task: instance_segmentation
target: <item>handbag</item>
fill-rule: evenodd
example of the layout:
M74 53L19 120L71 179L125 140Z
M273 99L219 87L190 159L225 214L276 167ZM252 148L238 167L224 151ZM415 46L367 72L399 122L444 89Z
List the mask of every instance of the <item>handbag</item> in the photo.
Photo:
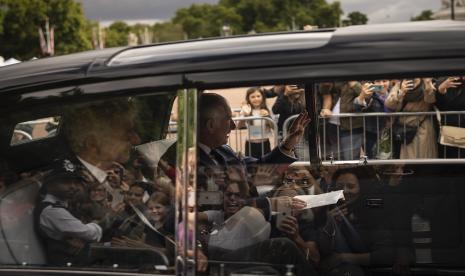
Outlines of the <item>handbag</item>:
M407 144L407 145L411 143L416 135L418 127L421 123L418 126L414 125L415 126L406 125L396 122L393 128L394 135L394 139L398 142Z
M393 139L399 143L403 143L407 145L411 143L415 137L419 126L421 126L424 121L426 120L426 115L418 124L414 125L408 125L404 123L400 123L398 118L396 121L393 126ZM402 112L408 102L404 102L401 109L399 110Z
M436 116L439 126L440 130L439 137L439 143L442 145L463 148L465 148L465 128L458 127L452 126L443 126L441 123L441 119L439 111L437 107L435 105Z

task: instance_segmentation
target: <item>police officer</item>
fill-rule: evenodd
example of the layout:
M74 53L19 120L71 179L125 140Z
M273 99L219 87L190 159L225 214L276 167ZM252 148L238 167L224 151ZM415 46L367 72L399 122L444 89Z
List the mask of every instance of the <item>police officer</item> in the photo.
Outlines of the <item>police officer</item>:
M85 258L90 243L100 241L102 234L102 227L95 222L85 223L73 216L69 209L69 201L73 198L77 191L77 186L83 181L82 177L77 171L77 166L69 160L62 160L56 162L52 171L44 177L43 186L44 192L43 197L34 210L35 227L38 234L42 237L46 251L48 263L52 265L83 264L89 261Z

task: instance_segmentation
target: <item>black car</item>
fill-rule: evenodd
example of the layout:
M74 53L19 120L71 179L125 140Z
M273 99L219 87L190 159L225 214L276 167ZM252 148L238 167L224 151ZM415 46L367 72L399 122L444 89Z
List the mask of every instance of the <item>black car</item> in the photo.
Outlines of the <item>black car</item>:
M0 68L0 275L86 274L103 275L178 274L251 275L307 274L338 275L390 275L394 273L422 275L464 274L465 246L465 192L463 184L465 156L465 23L456 21L420 22L356 26L333 29L207 39L93 51L36 60ZM296 117L307 112L310 118L302 139L289 149L288 137L295 134ZM230 100L234 113L205 103L207 94ZM209 141L217 138L226 142L217 158ZM286 155L279 159L269 159L270 153ZM293 205L296 195L306 207ZM262 103L255 103L250 95L256 95Z

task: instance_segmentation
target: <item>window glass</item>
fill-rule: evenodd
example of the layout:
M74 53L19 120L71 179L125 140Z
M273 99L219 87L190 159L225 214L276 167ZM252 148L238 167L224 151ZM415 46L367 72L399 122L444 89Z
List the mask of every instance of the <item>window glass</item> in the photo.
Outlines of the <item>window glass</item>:
M169 272L174 260L174 164L168 156L175 155L175 136L167 140L169 112L176 93L161 93L156 95L110 99L103 101L53 107L46 111L39 107L23 112L19 111L10 118L3 118L4 122L16 122L17 118L30 117L47 112L54 115L50 119L29 121L15 126L30 125L47 129L46 125L57 122L59 117L60 131L54 133L55 139L35 141L31 140L27 149L12 146L0 156L0 206L1 248L0 261L2 265L12 265L64 267L89 267L103 269L128 271ZM30 154L39 157L31 159ZM161 156L167 156L162 163Z
M257 87L226 89L204 92L200 97L198 107L197 182L196 235L190 238L197 244L197 268L215 273L241 273L252 270L268 274L292 273L296 275L359 274L382 273L408 274L418 270L434 274L439 266L446 269L464 269L459 256L463 256L463 188L462 181L464 166L461 160L460 129L452 134L439 128L438 115L442 126L462 127L464 101L459 105L463 79L455 77L417 78L396 81L386 80L322 83L316 84L320 118L302 132L302 140L292 136L298 129L285 129L286 109L277 109L281 101L288 100L301 87L288 85L261 88L255 95L263 100L270 90L276 94L273 102L261 108L257 101L248 98ZM269 150L262 151L267 140L256 140L250 129L260 118L263 123L257 123L263 130L267 122L265 113L259 114L262 109L281 112L273 125L280 131L276 143L272 135L268 136ZM323 164L311 164L299 155L299 143L308 140L310 129L318 129L317 137L321 143L317 145ZM406 143L406 138L393 140L396 121L404 128L417 125L418 132L414 133L413 142ZM305 125L307 118L297 116L293 125ZM246 146L255 142L260 143L257 154ZM437 138L445 135L450 135L447 146ZM369 109L375 100L383 104L373 111ZM425 139L413 148L408 148L416 139ZM385 151L382 142L383 135L390 146ZM256 117L249 117L253 106L257 107ZM327 126L335 123L334 133L330 133ZM393 146L396 142L400 151L395 155ZM309 140L305 153L315 143ZM295 105L287 105L292 111ZM328 145L330 138L335 144ZM416 135L428 135L420 138Z
M214 93L224 96L230 106L232 119L235 125L229 134L227 143L234 151L243 156L251 156L255 158L260 158L278 145L286 135L293 121L299 113L305 111L305 103L304 86L301 84L291 84L287 85L281 85L258 87L245 87L207 91L206 93ZM294 149L297 158L301 161L308 161L308 141L305 136Z
M18 123L15 127L11 140L10 145L13 145L35 140L48 137L52 137L57 134L58 128L60 121L60 117L59 116L55 117L44 118L40 119L31 121Z
M464 87L465 82L463 76L444 76L431 78L384 79L365 81L365 80L319 83L315 86L319 96L320 110L319 128L321 157L324 161L351 160L422 159L426 160L437 159L452 159L463 158L464 137L463 118L465 108Z

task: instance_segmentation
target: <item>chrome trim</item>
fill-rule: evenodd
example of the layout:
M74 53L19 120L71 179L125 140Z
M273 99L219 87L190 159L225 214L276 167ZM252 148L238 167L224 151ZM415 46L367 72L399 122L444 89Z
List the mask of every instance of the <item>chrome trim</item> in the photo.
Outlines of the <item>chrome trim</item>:
M34 273L38 273L45 274L43 273L54 274L74 274L97 275L113 275L130 276L153 275L170 276L174 274L164 274L142 273L131 273L119 272L105 271L73 270L67 270L39 269L34 269L12 268L7 268L9 269L0 268L0 273L5 272L12 272L19 273L23 272Z
M187 221L188 216L193 214L189 214L189 207L195 208L196 200L196 183L197 155L196 151L197 119L197 97L198 91L195 89L184 89L178 91L178 116L179 120L178 124L176 157L177 161L176 176L176 195L175 199L176 217L176 222L181 221ZM181 246L182 253L176 247L176 274L181 275L194 275L196 267L187 265L195 260L187 256L188 250L192 250L196 252L196 242L184 242L189 240L189 233L192 233L192 237L196 238L195 226L188 223L179 224L175 223L176 234L183 230L183 236L176 235L175 239L177 244ZM189 206L189 193L191 195L194 206Z

